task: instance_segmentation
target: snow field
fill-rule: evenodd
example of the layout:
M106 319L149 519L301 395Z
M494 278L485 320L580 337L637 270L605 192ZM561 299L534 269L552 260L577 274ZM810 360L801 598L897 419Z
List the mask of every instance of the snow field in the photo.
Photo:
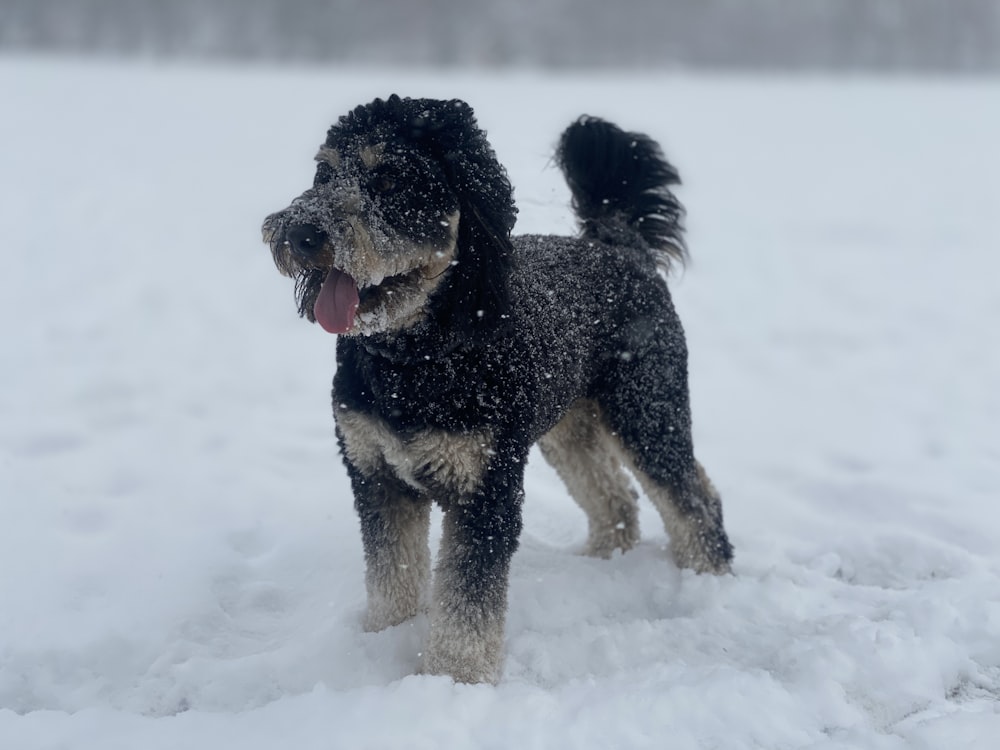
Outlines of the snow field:
M440 748L993 748L1000 733L1000 474L997 322L1000 85L976 81L728 78L689 74L568 76L142 67L4 58L0 73L6 104L0 130L0 205L6 252L0 283L0 508L0 748ZM682 172L693 263L671 283L688 335L698 453L720 490L736 554L735 577L699 577L671 566L660 521L644 502L641 546L608 562L581 557L585 520L539 455L529 465L524 536L512 569L505 677L496 689L414 675L427 623L422 618L378 634L362 633L363 563L347 479L335 453L328 399L334 340L296 318L288 280L279 277L259 236L260 220L305 186L327 125L350 106L391 93L468 99L517 188L520 232L571 232L568 194L548 157L562 127L584 111L654 135Z

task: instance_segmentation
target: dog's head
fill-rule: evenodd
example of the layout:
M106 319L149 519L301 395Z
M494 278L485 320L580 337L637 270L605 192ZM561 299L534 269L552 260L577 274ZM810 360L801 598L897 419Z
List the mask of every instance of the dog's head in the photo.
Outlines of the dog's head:
M510 232L516 216L510 183L466 102L393 97L356 108L332 126L316 157L317 165L313 186L292 201L290 206L265 218L262 231L280 271L295 279L299 313L332 333L369 335L394 332L431 319L442 327L470 334L499 321L508 306L507 279L511 262Z

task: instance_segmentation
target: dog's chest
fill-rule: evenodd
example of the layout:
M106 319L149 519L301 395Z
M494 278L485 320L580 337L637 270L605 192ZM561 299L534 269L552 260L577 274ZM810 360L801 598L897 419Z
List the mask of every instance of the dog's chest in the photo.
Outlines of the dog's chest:
M513 362L499 351L478 351L461 353L445 358L396 362L366 355L356 349L347 350L346 346L339 360L334 383L334 400L339 411L345 406L352 411L379 415L396 433L410 435L428 428L454 433L490 432L495 428L522 421L519 411L525 402L526 383Z
M336 421L342 436L345 457L364 475L370 478L388 470L406 484L419 491L445 492L453 499L459 500L472 494L479 487L494 451L492 438L488 431L455 432L437 429L428 429L405 433L395 431L387 422L376 416L342 408L336 411Z

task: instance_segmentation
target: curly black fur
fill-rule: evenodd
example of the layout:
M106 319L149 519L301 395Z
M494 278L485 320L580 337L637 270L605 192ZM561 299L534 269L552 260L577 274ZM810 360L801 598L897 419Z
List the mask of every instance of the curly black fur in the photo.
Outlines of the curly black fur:
M615 125L594 117L583 116L563 133L556 156L573 195L573 205L580 219L584 236L616 242L634 240L636 234L657 253L657 260L664 269L669 269L672 261L685 261L687 253L683 232L684 209L669 188L680 183L679 173L664 157L658 144L645 134L626 132ZM621 233L627 228L632 236L606 237L608 231Z
M416 317L372 331L347 331L338 338L333 400L339 444L352 482L366 556L369 605L365 626L378 630L413 616L425 600L431 567L426 535L431 500L445 508L444 531L430 606L431 627L424 668L466 681L494 681L499 675L509 562L519 542L524 465L536 441L589 516L588 553L603 556L632 547L638 538L634 493L621 468L631 470L664 519L676 563L705 572L728 572L733 552L723 526L720 498L693 454L685 337L661 271L684 256L683 209L669 188L680 180L653 140L591 117L581 118L563 133L556 157L566 176L582 228L581 237L509 236L516 215L509 181L467 103L393 97L356 108L329 129L315 184L286 209L267 218L264 230L280 268L301 273L298 292L308 315L328 272L334 279L390 227L403 228L386 235L392 264L408 256L427 264L427 243L453 262L434 279ZM317 257L288 244L303 228L329 238ZM432 237L433 218L458 215L454 237ZM395 170L387 191L377 150ZM368 245L341 227L364 224Z

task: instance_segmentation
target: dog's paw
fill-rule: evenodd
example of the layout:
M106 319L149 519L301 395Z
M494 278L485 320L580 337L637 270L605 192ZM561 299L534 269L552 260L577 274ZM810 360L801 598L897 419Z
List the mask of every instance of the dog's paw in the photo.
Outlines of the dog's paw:
M402 623L418 614L419 606L415 604L409 604L402 606L384 599L369 597L367 609L363 618L362 628L366 632L377 632Z
M502 660L500 656L491 656L481 653L470 653L465 650L442 650L438 648L433 649L429 648L425 654L421 671L423 674L449 676L457 683L474 684L497 684L499 680Z
M624 553L633 548L638 542L640 537L637 519L630 518L604 528L591 528L588 539L583 551L583 555L609 560L617 549Z
M421 671L426 674L451 676L456 682L474 684L479 683L496 684L499 680L502 666L504 634L502 621L486 622L481 621L461 624L454 622L432 622Z
M671 540L671 551L675 564L680 568L691 569L700 574L704 573L718 575L728 574L732 572L731 564L733 557L732 547L724 532L720 530L715 533L693 533L686 535L679 534Z

